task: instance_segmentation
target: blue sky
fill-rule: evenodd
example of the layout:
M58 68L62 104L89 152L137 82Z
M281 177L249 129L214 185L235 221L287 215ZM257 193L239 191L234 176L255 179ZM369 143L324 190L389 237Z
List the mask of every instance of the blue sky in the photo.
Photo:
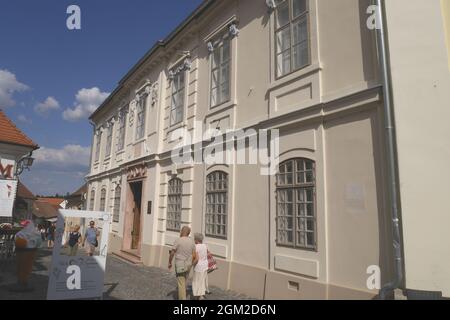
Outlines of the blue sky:
M0 0L0 106L18 127L42 147L36 154L36 161L31 171L23 174L22 180L36 194L48 194L73 192L83 183L88 167L92 129L86 116L114 89L118 82L158 39L162 39L168 34L202 2L201 0L168 0L164 1L148 0L41 0L37 1L23 0ZM68 5L77 4L81 10L81 30L68 30L66 26Z

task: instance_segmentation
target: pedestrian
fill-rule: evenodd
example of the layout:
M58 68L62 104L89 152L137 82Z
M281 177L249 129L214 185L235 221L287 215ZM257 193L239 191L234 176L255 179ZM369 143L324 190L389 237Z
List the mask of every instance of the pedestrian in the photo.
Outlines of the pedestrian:
M77 254L78 248L81 241L80 225L75 225L72 230L69 234L68 240L65 245L65 247L69 246L69 256L76 256Z
M180 237L175 242L173 248L170 252L168 268L170 271L172 268L172 262L175 257L175 271L177 279L178 291L178 300L186 300L186 284L192 265L196 263L197 259L196 249L194 241L189 237L191 230L189 227L185 226L181 230Z
M98 247L98 239L99 233L96 227L95 228L95 223L94 221L90 221L89 226L90 227L86 229L85 235L83 241L83 247L85 247L85 244L87 240L88 244L87 252L89 256L93 256L95 252L96 247Z
M47 237L48 243L48 248L53 248L54 245L55 235L56 226L55 223L53 223L49 226L48 231Z
M193 277L192 286L193 295L196 299L201 300L205 299L205 295L207 291L208 263L208 250L207 246L203 242L204 236L200 233L195 233L194 238L196 249L197 260L194 269L194 273Z
M41 236L42 241L43 243L46 239L46 231L43 225L41 225L40 227L40 231L39 229Z

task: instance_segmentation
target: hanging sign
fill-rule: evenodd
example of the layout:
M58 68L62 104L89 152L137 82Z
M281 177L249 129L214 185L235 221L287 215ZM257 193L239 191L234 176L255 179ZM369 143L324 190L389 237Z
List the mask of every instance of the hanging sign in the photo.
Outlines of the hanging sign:
M13 179L14 177L14 173L15 161L7 159L1 159L0 157L0 179Z
M16 195L17 187L17 180L0 180L0 217L13 217L13 208Z

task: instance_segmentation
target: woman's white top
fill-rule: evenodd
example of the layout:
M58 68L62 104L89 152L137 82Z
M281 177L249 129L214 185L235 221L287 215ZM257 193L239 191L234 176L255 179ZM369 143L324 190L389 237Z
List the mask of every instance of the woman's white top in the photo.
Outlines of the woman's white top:
M196 250L198 257L198 262L194 269L195 272L204 272L208 270L208 263L207 254L208 250L206 244L196 244Z

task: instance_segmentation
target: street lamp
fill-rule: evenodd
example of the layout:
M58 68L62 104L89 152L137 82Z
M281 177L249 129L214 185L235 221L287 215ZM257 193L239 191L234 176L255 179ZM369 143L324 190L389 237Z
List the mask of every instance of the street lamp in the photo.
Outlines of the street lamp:
M34 159L32 156L32 152L29 153L29 154L21 158L17 163L17 167L15 175L18 177L21 173L22 174L25 169L30 170L30 167L33 165Z

